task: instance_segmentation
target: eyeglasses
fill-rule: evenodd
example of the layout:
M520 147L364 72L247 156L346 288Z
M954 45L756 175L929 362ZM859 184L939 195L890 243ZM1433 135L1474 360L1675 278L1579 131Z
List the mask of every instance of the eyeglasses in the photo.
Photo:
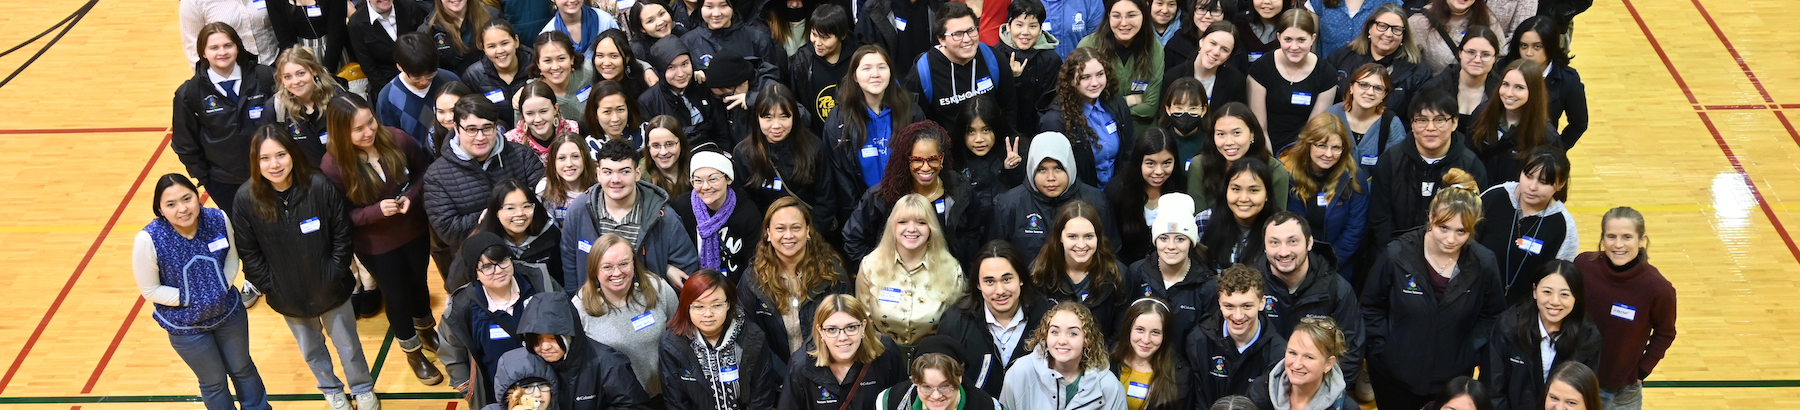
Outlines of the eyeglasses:
M648 144L648 148L655 150L670 149L680 149L680 143L671 141L672 142L656 142Z
M953 32L948 32L943 35L944 38L952 39L958 41L968 41L977 37L979 31L975 28L971 28L963 31Z
M1357 81L1353 84L1360 90L1366 91L1385 92L1387 87L1363 81Z
M1168 109L1171 116L1176 117L1180 117L1184 116L1189 117L1203 117L1207 108L1203 105L1196 105L1194 106L1183 107L1177 106L1170 106Z
M928 164L934 166L941 166L943 161L944 156L940 154L927 157L911 156L909 158L910 163L915 166L926 165Z
M1385 32L1397 35L1401 35L1406 28L1404 24L1400 25L1391 25L1383 22L1375 21L1372 26L1373 31L1377 33Z
M723 303L717 303L709 305L693 304L689 306L690 311L697 312L711 312L715 313L724 312L729 309L729 304Z
M535 382L519 386L519 388L524 390L525 393L530 394L537 394L543 392L549 392L551 388L550 384L546 382Z
M860 335L863 328L863 323L854 323L841 327L822 327L818 330L826 336L830 337L849 336L855 336Z
M1491 52L1480 52L1472 49L1462 50L1461 55L1467 58L1476 59L1480 61L1490 61L1495 58L1495 54Z
M1426 117L1420 116L1416 116L1411 120L1415 123L1433 127L1444 127L1450 125L1455 119L1455 118L1448 116Z
M493 125L488 125L484 127L467 126L459 128L463 133L493 135L497 132L497 127Z
M620 264L601 264L597 266L598 273L611 273L621 271L629 272L633 269L634 265L627 263Z
M511 265L510 260L497 263L483 263L477 268L478 273L487 276L499 276L506 271L510 271Z
M1340 145L1338 146L1329 146L1323 142L1311 144L1314 150L1324 150L1330 153L1335 154L1340 154L1344 151L1344 147Z
M1203 9L1195 11L1197 15L1206 16L1216 18L1222 17L1224 14L1222 10L1208 10Z
M722 184L725 179L717 175L713 175L706 178L695 177L690 180L691 185L696 186L714 186Z
M1301 323L1315 325L1326 330L1337 330L1337 327L1333 321L1324 318L1306 317L1301 319Z
M930 386L916 385L921 397L927 397L935 395L951 396L958 394L959 388L953 385L943 386Z

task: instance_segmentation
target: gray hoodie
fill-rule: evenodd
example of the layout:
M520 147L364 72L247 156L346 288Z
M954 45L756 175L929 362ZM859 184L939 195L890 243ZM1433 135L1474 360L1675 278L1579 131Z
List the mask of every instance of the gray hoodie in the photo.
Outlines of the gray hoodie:
M1126 394L1118 378L1105 368L1087 369L1075 381L1079 385L1073 398L1064 397L1066 392L1064 376L1050 368L1046 353L1041 349L1019 358L1007 371L1004 384L1007 388L1002 391L1000 401L1006 409L1056 410L1127 410Z
M687 274L699 269L697 250L680 218L668 204L668 194L653 184L640 180L637 184L636 202L630 215L631 223L640 227L637 243L632 244L642 257L644 268L661 278L671 265ZM600 235L596 219L603 210L604 195L598 183L570 202L562 239L563 283L566 293L574 294L585 281L588 255L592 245Z
M1320 387L1309 402L1305 409L1292 409L1288 397L1287 390L1289 386L1284 360L1273 368L1268 376L1253 383L1250 389L1253 401L1262 402L1258 396L1266 393L1267 403L1277 410L1320 410L1335 409L1346 392L1346 384L1342 377L1342 373L1335 366L1326 373Z

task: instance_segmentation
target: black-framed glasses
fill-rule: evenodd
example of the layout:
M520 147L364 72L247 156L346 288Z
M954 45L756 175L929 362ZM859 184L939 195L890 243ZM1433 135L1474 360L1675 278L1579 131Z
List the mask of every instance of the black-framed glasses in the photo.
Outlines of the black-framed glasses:
M477 269L478 273L487 276L499 276L506 271L510 270L511 264L510 260L494 263L483 263L479 265Z
M848 335L853 336L860 335L863 328L863 324L859 322L841 327L822 327L818 330L827 337L838 337L844 335Z
M493 125L488 125L481 127L470 126L458 127L463 132L473 134L494 135L497 131L497 127Z
M549 392L551 389L551 385L547 382L534 382L518 386L528 394L537 394L543 392Z
M1400 25L1391 25L1383 22L1375 21L1371 27L1376 33L1380 33L1384 32L1399 35L1403 34L1403 33L1406 28L1404 24Z
M974 38L978 35L978 28L971 28L966 30L955 32L948 32L943 35L943 37L959 41L968 41Z

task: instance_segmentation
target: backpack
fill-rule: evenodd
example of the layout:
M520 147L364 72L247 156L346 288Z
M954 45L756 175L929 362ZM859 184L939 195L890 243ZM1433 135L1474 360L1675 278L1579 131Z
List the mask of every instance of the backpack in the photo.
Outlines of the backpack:
M915 63L914 67L920 79L923 98L929 99L933 98L933 89L928 60L929 52L920 54ZM985 61L989 76L996 82L1000 80L1000 70L997 61L990 47L985 44L977 44L981 56Z

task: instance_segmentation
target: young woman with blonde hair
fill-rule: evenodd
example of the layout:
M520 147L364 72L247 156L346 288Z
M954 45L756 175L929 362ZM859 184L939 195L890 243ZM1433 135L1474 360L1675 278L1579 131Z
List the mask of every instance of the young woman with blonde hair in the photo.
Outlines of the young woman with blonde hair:
M910 346L936 331L937 321L943 312L964 294L966 286L961 265L949 251L948 240L937 221L931 203L919 194L907 194L898 200L887 220L885 231L878 246L863 259L856 282L856 294L859 299L870 300L870 311L880 318L872 323L877 331L889 335L902 346Z
M1042 323L1025 345L1033 352L1017 360L1007 372L1004 390L999 399L1006 409L1113 410L1127 410L1127 393L1122 384L1110 373L1106 345L1095 317L1081 302L1065 301L1052 307L1042 319Z

